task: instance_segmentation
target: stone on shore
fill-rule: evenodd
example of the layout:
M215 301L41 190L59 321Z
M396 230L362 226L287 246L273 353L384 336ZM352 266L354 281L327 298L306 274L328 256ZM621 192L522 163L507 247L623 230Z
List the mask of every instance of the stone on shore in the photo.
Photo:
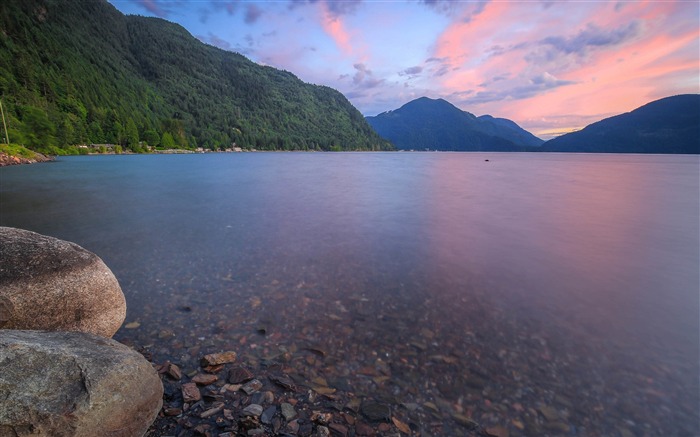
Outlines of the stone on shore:
M111 271L98 256L73 243L16 228L0 227L0 329L64 331L82 331L111 338L124 321L126 310L126 301L117 280Z
M2 395L0 399L0 435L40 435L86 437L98 436L127 437L143 435L156 417L162 405L163 388L159 376L148 361L134 350L113 340L91 334L75 332L53 332L10 330L0 330L0 384Z

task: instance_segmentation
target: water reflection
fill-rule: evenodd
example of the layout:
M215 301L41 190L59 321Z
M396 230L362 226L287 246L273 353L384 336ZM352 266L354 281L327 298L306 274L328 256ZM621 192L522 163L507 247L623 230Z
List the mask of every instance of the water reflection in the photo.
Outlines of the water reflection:
M141 321L139 330L121 330L116 338L138 347L148 347L157 361L172 360L191 372L203 352L234 348L251 367L281 359L300 381L324 376L337 391L338 399L373 398L390 403L424 435L458 435L465 432L460 418L471 417L486 426L508 428L510 435L689 435L697 430L698 404L698 201L697 158L665 157L433 153L429 154L281 154L75 158L54 165L2 170L0 224L27 228L74 241L99 254L115 272L129 301L128 321Z

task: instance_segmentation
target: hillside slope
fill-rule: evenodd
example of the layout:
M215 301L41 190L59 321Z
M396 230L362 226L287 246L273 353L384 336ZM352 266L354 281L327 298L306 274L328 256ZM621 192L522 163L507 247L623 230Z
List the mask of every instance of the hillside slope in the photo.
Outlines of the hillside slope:
M235 142L238 146L261 149L374 150L393 147L377 135L344 96L331 88L304 83L291 73L255 64L242 56L201 43L180 26L160 19L123 15L105 0L9 0L0 3L0 93L8 118L10 140L49 153L72 144L115 143L138 150L140 141L168 147L229 147Z
M592 124L579 131L566 134L546 142L542 147L542 151L573 152L619 153L667 153L696 154L700 153L700 95L690 94L669 97L654 101L627 113L608 118Z

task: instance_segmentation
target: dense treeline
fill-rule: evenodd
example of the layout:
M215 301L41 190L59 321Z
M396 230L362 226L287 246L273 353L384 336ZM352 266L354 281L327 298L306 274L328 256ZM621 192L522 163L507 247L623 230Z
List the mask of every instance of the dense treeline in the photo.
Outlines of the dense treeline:
M255 64L242 56L201 43L179 26L160 19L123 15L104 0L7 0L0 3L0 97L4 106L10 140L47 154L77 153L76 145L112 144L138 152L146 147L223 149L235 146L265 150L381 150L393 147L377 135L341 93L327 87L305 84L291 73Z

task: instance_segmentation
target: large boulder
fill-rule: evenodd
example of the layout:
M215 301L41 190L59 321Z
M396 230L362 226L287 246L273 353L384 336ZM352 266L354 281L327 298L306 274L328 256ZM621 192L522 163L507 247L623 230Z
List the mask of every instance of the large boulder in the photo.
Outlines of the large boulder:
M0 329L16 329L87 332L111 338L122 324L126 314L126 301L117 280L111 271L98 256L73 243L16 228L0 227Z
M84 437L104 436L119 437L143 436L162 406L163 388L159 376L150 363L136 351L111 339L79 332L52 332L9 330L0 330L0 437L34 435Z

